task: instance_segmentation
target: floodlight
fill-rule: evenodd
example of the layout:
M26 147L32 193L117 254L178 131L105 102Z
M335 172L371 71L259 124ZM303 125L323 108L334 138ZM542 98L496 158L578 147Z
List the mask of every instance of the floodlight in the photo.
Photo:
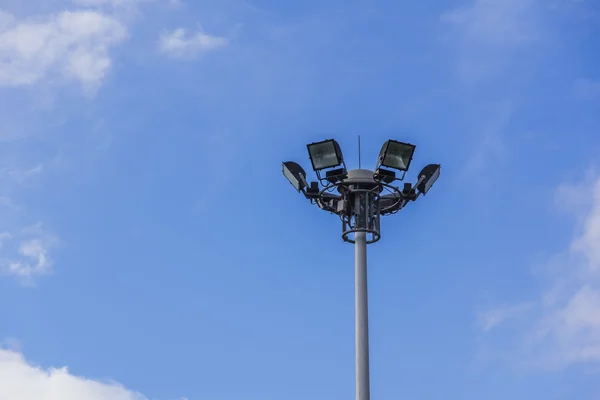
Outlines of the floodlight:
M307 145L308 151L314 171L318 171L329 168L336 167L343 163L343 156L339 145L335 140L332 139L318 142Z
M292 161L282 162L282 170L284 175L296 190L299 192L303 190L307 187L306 174L303 168L298 164Z
M410 165L415 149L414 145L393 140L387 140L383 146L380 152L378 163L381 167L382 166L402 171L407 171Z
M418 176L420 184L419 183L418 189L424 196L429 190L438 178L440 174L440 164L430 164L425 167L421 171Z

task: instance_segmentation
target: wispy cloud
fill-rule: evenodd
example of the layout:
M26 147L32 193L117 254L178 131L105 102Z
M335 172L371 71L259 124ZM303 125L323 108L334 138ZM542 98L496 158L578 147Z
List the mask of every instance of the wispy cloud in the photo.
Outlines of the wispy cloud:
M489 331L498 326L512 319L520 317L527 312L533 307L533 303L525 303L502 307L498 307L481 312L478 317L477 326L484 331Z
M23 93L31 93L34 101L39 103L46 93L53 93L57 87L74 84L82 88L84 94L92 97L107 79L113 66L115 49L123 44L129 36L128 28L132 17L137 15L137 5L144 3L167 3L167 0L69 0L62 3L62 9L34 15L21 14L17 16L0 9L0 88L28 89L20 92L6 92L5 96ZM23 226L39 218L28 214L27 200L23 195L23 185L31 182L33 177L41 177L44 169L43 160L36 158L42 153L29 149L29 143L36 147L35 141L28 140L37 134L38 127L46 128L40 119L46 116L7 97L5 109L1 116L0 140L6 149L0 169L0 233L5 232L0 238L0 275L14 278L26 285L34 285L39 277L52 271L53 266L52 249L57 243L56 237L42 229L41 225L23 230ZM50 149L55 143L53 138L44 132L44 149Z
M182 0L167 0L167 5L175 9L182 7L184 3L183 2Z
M13 168L2 170L2 174L14 181L20 184L24 183L26 181L30 178L34 176L39 175L43 170L43 164L36 165L38 166L25 169L19 169Z
M35 284L35 279L50 272L52 268L53 263L49 253L50 249L56 245L57 241L56 237L48 233L43 229L41 224L37 224L26 228L16 234L8 232L0 233L0 272L6 275L13 276L26 286L31 286Z
M201 32L189 33L183 28L178 28L173 31L163 33L158 40L158 48L160 52L168 56L178 58L191 58L203 53L211 51L221 47L228 43L227 39L222 37L214 36Z
M543 3L536 0L474 0L467 6L458 8L443 14L440 18L451 27L449 44L457 53L456 63L459 73L465 81L475 83L493 76L504 68L508 64L514 61L513 52L538 42L543 38L545 29L541 16L545 9Z
M479 130L477 138L473 140L474 145L470 157L466 160L465 169L465 177L471 179L475 175L479 174L491 165L502 161L507 155L506 135L507 127L513 115L513 105L509 102L503 102L492 107L489 107L485 110L488 117Z
M155 3L159 4L161 3L165 4L169 6L180 6L183 4L183 0L72 0L72 3L76 5L95 7L109 6L114 7L126 7L133 6L145 3Z
M449 65L455 70L457 83L472 107L473 111L473 148L465 164L465 174L468 179L511 157L511 142L520 134L513 129L515 117L519 115L522 108L527 107L532 100L531 92L524 89L535 81L535 72L547 65L546 45L557 31L549 17L550 4L538 0L466 0L459 6L442 14L440 18L445 27L445 42L449 56Z
M15 87L32 85L44 80L50 81L73 80L82 84L86 91L93 92L99 87L111 67L110 49L127 38L127 30L120 22L113 18L96 11L81 10L79 11L66 11L53 15L43 17L18 20L12 15L0 11L0 86L8 86Z
M535 366L547 368L564 368L575 364L600 363L600 245L600 176L576 185L561 185L558 192L563 199L566 193L575 197L575 201L561 202L578 216L577 231L568 247L562 252L551 257L544 269L547 286L526 310L509 307L499 313L495 308L484 314L487 318L479 318L479 325L484 331L499 326L513 310L520 310L515 317L519 323L517 340L520 354L524 356L525 362Z
M23 400L59 399L64 400L147 400L146 397L115 382L103 382L73 375L66 367L44 369L28 362L20 352L0 348L0 392L0 399Z
M19 208L19 206L13 203L13 201L8 197L4 196L0 196L0 208L4 207L10 210L18 210Z
M539 37L539 28L536 23L535 6L535 0L476 0L469 6L456 9L442 15L442 20L456 26L459 30L464 40L470 43L499 46L512 46L524 44L532 41Z
M143 2L147 2L158 1L156 0L73 0L73 3L77 5L95 7L107 6L118 7L132 6Z

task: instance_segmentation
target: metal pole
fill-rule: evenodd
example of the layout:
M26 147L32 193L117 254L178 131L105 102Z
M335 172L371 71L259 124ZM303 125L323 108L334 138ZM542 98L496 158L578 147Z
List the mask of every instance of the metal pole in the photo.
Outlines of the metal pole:
M368 318L367 276L367 255L366 232L357 232L355 238L355 326L356 366L356 400L370 400L369 360Z

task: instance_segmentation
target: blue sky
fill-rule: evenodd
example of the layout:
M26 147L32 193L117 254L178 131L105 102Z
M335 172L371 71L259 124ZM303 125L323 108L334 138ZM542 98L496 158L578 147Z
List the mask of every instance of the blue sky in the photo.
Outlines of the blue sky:
M357 167L357 135L362 135L362 165L373 165L383 141L392 138L417 144L412 174L428 163L442 163L442 176L428 196L382 222L382 241L369 247L372 395L374 399L599 399L600 361L600 61L597 48L600 6L591 0L474 0L411 4L391 1L88 0L0 1L0 400L114 400L345 399L354 397L353 247L341 241L339 219L310 206L281 175L280 161L294 160L311 169L304 144L333 137L340 142L349 167Z

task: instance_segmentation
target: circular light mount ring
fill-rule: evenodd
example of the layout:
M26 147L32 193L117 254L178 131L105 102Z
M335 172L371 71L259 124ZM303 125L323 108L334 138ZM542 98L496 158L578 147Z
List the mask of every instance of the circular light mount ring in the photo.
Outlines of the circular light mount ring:
M397 206L403 199L398 188L383 182L367 179L353 178L330 184L323 188L315 198L315 202L321 209L338 215L342 222L342 238L345 242L356 243L353 234L364 231L367 235L367 244L374 243L381 239L380 228L380 219L382 215L386 215L389 210ZM380 199L380 193L387 188L398 200L382 209ZM335 197L329 194L337 188L340 195Z
M366 229L356 229L352 230L347 230L342 233L342 239L346 242L354 244L356 242L355 239L350 238L350 234L360 232L367 232L367 237L366 244L371 244L376 242L380 240L381 236L379 231ZM371 235L369 239L369 234Z

